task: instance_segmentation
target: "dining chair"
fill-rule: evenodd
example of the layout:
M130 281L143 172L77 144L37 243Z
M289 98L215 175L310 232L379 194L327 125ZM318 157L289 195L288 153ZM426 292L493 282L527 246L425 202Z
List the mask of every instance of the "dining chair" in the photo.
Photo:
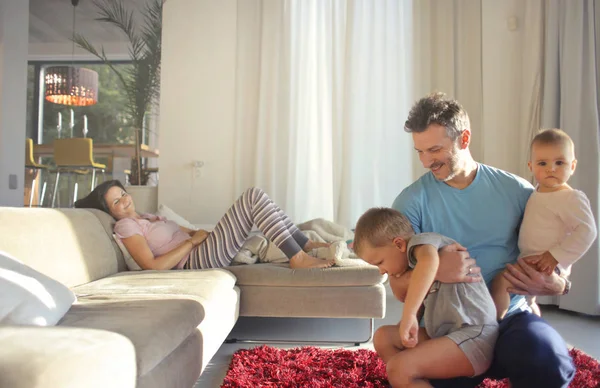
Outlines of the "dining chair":
M77 190L78 186L77 177L91 172L90 190L94 189L96 185L96 171L99 170L103 173L103 182L105 178L106 165L94 161L93 152L93 139L89 138L66 138L62 139L55 139L53 144L54 154L54 159L56 166L56 175L54 189L52 199L52 207L55 207L56 197L59 185L61 173L68 174L75 174L75 180L73 196L71 206L77 199Z
M48 171L50 167L47 165L37 163L33 155L33 140L30 138L26 138L25 149L25 168L33 171L36 175L42 171ZM47 181L45 177L43 179L41 195L37 206L42 206L45 195L47 185ZM29 207L33 207L32 206L34 196L36 183L37 179L34 178L31 185L29 203Z

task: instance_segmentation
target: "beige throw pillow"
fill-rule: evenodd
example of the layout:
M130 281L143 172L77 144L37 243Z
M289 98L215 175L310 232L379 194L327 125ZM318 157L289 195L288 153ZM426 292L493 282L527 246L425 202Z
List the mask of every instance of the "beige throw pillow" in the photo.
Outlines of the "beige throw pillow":
M119 247L123 255L126 264L129 270L134 271L142 270L142 269L132 257L124 245L119 237L115 234L113 234L113 238Z

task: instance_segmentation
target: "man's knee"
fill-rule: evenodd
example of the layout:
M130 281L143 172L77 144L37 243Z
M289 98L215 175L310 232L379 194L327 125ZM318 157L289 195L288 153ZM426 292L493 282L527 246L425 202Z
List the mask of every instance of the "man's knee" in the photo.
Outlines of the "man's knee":
M496 346L494 362L501 373L509 377L514 388L520 388L537 386L562 388L567 386L574 376L575 368L564 341L558 333L544 320L532 314L526 313L520 313L501 324L501 331Z

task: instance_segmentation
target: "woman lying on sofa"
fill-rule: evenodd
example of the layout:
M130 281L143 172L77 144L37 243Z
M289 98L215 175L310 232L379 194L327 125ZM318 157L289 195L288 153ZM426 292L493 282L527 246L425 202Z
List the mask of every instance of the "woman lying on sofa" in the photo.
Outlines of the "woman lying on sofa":
M138 265L143 269L163 270L170 269L201 269L225 267L229 265L247 238L254 225L290 259L290 268L324 268L332 265L334 261L315 258L304 252L330 244L310 241L263 191L257 188L248 189L234 203L218 223L212 232L201 230L196 231L179 226L175 222L150 214L138 214L132 199L118 180L111 180L98 185L89 195L75 203L76 208L93 208L101 210L109 214L117 220L114 231Z

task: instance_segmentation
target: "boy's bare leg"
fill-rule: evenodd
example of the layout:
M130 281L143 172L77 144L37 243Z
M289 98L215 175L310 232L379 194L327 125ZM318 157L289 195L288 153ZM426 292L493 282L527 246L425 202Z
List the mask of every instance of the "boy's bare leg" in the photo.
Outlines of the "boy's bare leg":
M506 289L511 286L511 283L503 276L504 270L494 277L491 288L491 295L494 301L496 307L497 315L497 319L500 320L505 316L509 308L510 304L510 295Z
M422 387L432 387L426 379L443 379L466 376L469 377L474 375L474 370L469 360L457 344L447 337L439 337L419 343L416 347L399 352L391 358L387 364L387 370L388 380L393 388L404 387L409 387L413 388Z
M386 363L394 356L405 349L401 341L399 333L399 325L389 325L385 326L382 326L374 333L373 342L375 350L381 359ZM420 344L429 339L424 328L420 328L418 340Z

